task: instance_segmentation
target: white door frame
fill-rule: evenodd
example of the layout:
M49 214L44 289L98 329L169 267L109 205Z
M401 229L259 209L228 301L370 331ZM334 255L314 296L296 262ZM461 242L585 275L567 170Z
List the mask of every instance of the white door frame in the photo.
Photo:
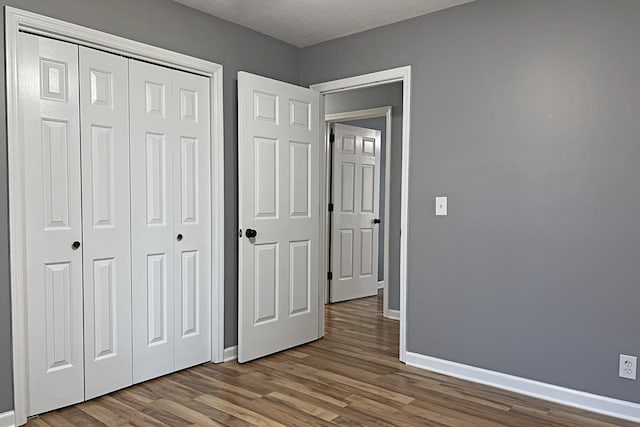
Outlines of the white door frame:
M224 347L224 143L223 124L223 69L222 65L109 34L41 15L5 6L5 41L8 157L11 290L13 374L15 425L26 424L27 382L26 362L25 277L26 266L24 206L25 183L22 168L24 155L20 140L17 56L17 34L22 31L53 38L205 76L210 79L211 173L211 190L219 197L212 197L211 209L212 217L212 246L211 250L212 276L212 358L214 362L222 362Z
M406 309L407 287L407 260L408 236L407 232L408 220L409 172L410 147L411 65L397 68L312 85L310 87L324 95L331 93L382 85L397 82L403 82L402 155L401 202L400 293L400 332L399 359L405 363L406 358ZM326 172L330 148L326 126L321 126L320 132L325 142L325 149L321 151L321 166ZM320 286L321 298L319 299L320 305L320 336L324 336L324 306L326 286ZM322 212L321 224L323 236L327 236L328 226L328 209L324 208ZM321 194L321 206L328 207L327 199L329 180L328 174L326 174L325 189ZM321 255L321 265L328 267L328 252L327 239L323 239L325 243ZM324 117L324 102L321 102L321 117Z
M391 147L392 107L389 106L330 114L325 114L325 121L328 126L333 123L372 118L381 117L385 117L386 121L385 155L386 157L384 175L385 200L384 203L384 216L386 223L384 224L383 247L383 317L389 317L389 306L388 302L389 282L389 229L388 225L390 212L389 198L390 186L390 167ZM329 239L328 234L323 238ZM327 297L325 303L329 301ZM328 128L324 131L329 132ZM331 263L330 258L327 262ZM329 174L328 170L324 172ZM329 286L328 280L326 285ZM331 230L327 230L329 234ZM328 292L324 295L328 296Z

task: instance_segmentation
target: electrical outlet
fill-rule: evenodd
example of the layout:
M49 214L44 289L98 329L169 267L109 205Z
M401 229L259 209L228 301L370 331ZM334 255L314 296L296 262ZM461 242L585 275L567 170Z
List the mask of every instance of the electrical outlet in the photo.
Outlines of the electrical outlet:
M620 354L619 363L619 375L621 378L625 378L633 380L636 380L636 375L637 357L628 355Z

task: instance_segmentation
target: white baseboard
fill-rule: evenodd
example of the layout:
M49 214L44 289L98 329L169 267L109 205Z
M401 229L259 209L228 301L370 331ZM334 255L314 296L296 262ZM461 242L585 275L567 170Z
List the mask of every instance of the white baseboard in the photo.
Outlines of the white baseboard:
M400 320L400 311L398 310L388 309L386 317L390 319L396 320Z
M15 427L15 416L14 411L7 411L9 412L0 413L0 427Z
M223 362L228 362L234 360L236 360L238 355L238 347L236 346L231 346L233 347L228 347L224 349L223 358Z
M385 282L383 281L378 281L377 288L379 290L384 288L384 286Z
M527 379L432 357L406 351L405 361L408 365L451 376L474 382L483 384L518 393L549 401L631 421L640 422L640 404L589 393Z

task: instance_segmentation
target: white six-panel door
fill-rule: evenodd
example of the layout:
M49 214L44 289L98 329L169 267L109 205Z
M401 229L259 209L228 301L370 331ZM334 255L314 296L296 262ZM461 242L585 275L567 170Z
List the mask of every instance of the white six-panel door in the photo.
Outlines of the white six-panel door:
M380 167L381 131L339 124L334 124L335 140L333 147L333 189L332 193L334 208L332 216L332 276L330 294L330 301L335 302L375 295L377 291L378 251L379 230L374 220L379 219L379 203Z
M320 151L319 132L319 92L242 72L238 74L238 88L239 220L242 231L239 248L239 328L238 360L244 362L305 343L319 338L318 288L319 284L319 198L320 169L318 160ZM253 229L258 234L253 238L248 238Z
M127 386L132 384L130 227L128 59L122 57L83 47L79 47L81 133L84 296L85 399L89 399Z
M208 82L205 78L130 59L129 69L131 130L130 144L131 168L132 214L133 346L133 382L139 382L199 363L211 360L210 311L210 194Z
M20 116L25 158L24 177L26 190L24 197L26 216L26 280L28 365L28 415L37 414L84 400L82 258L81 182L78 80L78 49L77 45L19 33Z

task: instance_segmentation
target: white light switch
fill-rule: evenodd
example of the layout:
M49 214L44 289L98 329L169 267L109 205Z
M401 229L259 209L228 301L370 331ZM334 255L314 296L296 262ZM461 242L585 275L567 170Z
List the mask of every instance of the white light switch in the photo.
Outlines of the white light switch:
M435 207L436 216L446 216L447 214L447 197L441 196L435 198L435 202L436 208Z

